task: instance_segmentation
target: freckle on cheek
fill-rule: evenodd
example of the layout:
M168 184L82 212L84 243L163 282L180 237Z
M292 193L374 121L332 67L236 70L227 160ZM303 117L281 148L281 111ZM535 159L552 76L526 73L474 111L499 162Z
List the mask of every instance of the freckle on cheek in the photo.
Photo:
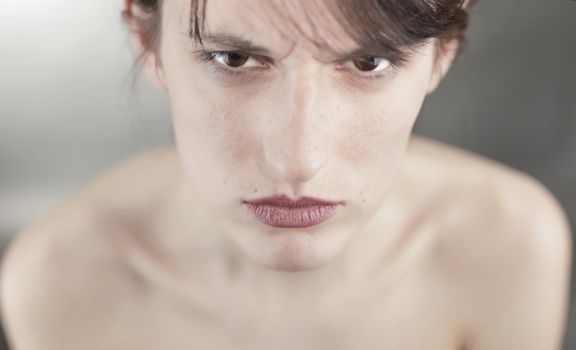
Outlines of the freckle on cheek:
M389 112L385 114L379 113L357 113L352 120L348 124L344 125L343 142L340 149L344 157L354 162L372 162L380 160L386 157L394 149L389 149L396 147L398 136L403 132L403 128L409 124L393 113Z
M228 114L223 120L222 131L221 137L223 142L223 147L228 156L235 162L242 162L249 157L251 152L255 146L255 139L250 124L244 122L244 120L241 115L233 114Z
M383 133L377 133L365 130L362 128L356 128L356 127L348 130L340 149L341 154L345 157L355 162L363 162L375 160L382 155L382 148L385 147L385 143L386 135Z

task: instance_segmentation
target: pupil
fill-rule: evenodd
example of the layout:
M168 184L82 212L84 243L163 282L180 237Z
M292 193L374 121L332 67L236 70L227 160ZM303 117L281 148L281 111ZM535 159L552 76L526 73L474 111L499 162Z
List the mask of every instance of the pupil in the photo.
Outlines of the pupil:
M375 57L371 56L367 56L354 60L354 63L355 67L362 71L371 71L378 67L378 63Z
M238 53L228 53L227 56L227 64L232 67L240 67L246 63L249 57L247 55L243 55Z

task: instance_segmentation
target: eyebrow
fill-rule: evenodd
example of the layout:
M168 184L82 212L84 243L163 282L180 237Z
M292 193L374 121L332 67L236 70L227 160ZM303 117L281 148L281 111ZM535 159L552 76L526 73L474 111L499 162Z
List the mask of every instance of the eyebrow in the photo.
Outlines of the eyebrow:
M209 43L222 49L233 51L239 51L243 53L264 56L271 56L272 54L270 50L262 46L257 45L249 40L236 35L223 33L207 33L202 35L202 42Z
M222 33L212 32L214 33L206 33L202 35L202 42L211 44L223 50L236 51L252 55L271 57L273 54L268 48L255 44L250 40L234 34ZM380 49L374 52L373 48L363 47L359 47L347 52L339 52L332 50L327 60L344 61L356 58L360 56L370 55L380 57L388 58L393 52L384 52Z

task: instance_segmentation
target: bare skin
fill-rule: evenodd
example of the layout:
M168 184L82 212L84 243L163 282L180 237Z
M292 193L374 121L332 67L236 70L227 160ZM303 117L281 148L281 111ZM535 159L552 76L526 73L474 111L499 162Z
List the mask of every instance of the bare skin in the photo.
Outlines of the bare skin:
M219 260L205 241L207 222L203 222L186 189L183 173L175 150L167 149L150 152L119 166L82 189L50 215L28 227L13 244L3 265L2 304L8 335L15 350L108 349L128 350L165 349L361 349L440 350L559 349L566 315L570 249L567 223L555 199L533 179L486 159L423 138L413 137L388 199L370 224L388 237L383 241L367 236L352 242L350 251L376 252L379 260L369 265L339 265L339 258L327 265L337 267L335 275L326 266L316 271L288 272L248 268L245 262ZM186 232L186 241L173 232Z
M2 305L9 337L15 350L279 349L510 350L559 350L566 309L570 256L569 227L556 200L535 180L491 161L430 141L410 136L425 96L434 91L452 64L458 41L424 40L402 65L393 64L387 55L349 37L327 1L281 0L209 0L206 15L206 33L203 47L189 37L191 0L164 0L162 10L132 11L143 20L154 11L162 16L158 47L146 47L137 21L129 24L147 76L169 97L176 142L175 148L147 153L120 166L79 191L48 217L26 228L11 248L3 266ZM280 228L263 225L248 214L241 202L277 193L292 197L311 196L344 202L330 220L308 228ZM331 50L308 39L315 36L327 40Z

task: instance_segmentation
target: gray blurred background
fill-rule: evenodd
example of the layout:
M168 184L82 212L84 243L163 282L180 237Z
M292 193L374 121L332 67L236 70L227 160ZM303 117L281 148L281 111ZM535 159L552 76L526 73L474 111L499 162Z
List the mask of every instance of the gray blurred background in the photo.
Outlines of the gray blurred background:
M0 6L0 246L4 246L22 226L44 213L81 185L106 169L138 152L173 142L167 98L140 80L132 93L130 70L134 59L120 17L122 1L82 0L3 0ZM454 67L441 87L426 103L416 127L416 132L480 153L531 174L550 188L560 200L574 227L576 222L576 0L480 0L472 15L468 51ZM565 349L576 349L576 296L574 296Z

